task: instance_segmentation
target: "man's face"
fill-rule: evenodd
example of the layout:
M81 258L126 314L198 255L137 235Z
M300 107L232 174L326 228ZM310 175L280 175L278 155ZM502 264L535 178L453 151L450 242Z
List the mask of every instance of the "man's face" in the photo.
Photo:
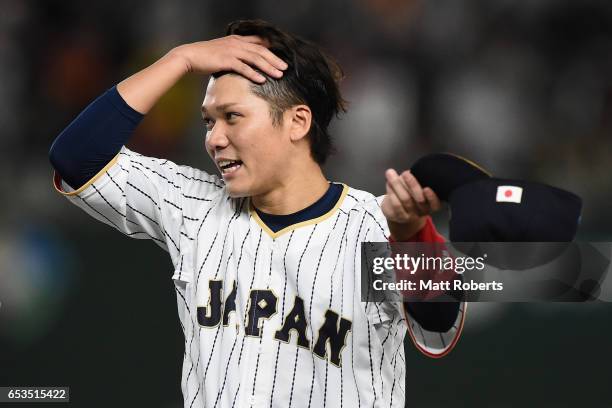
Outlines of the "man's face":
M270 116L268 102L253 94L250 89L250 81L238 75L227 74L217 78L210 78L202 108L203 117L207 127L205 146L207 151L219 169L231 196L236 197L265 194L279 185L291 148L291 142L286 121L274 127Z

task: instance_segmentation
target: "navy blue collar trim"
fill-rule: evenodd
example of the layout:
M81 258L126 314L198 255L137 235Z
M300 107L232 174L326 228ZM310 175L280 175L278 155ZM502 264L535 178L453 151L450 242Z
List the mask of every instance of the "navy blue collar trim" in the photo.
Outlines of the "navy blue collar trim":
M255 208L255 210L261 219L270 230L277 232L292 225L319 217L327 213L335 206L341 196L343 189L343 184L330 183L328 190L321 198L311 205L295 213L286 215L277 215L265 213Z

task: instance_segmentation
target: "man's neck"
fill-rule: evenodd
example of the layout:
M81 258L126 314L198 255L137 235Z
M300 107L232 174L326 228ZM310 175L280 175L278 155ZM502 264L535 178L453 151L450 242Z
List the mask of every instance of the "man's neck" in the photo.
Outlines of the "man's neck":
M285 179L282 185L264 194L253 196L251 198L253 205L259 210L268 214L283 215L291 214L299 211L313 204L323 196L329 187L329 183L323 174L319 166L315 167L302 172L295 172L293 176Z

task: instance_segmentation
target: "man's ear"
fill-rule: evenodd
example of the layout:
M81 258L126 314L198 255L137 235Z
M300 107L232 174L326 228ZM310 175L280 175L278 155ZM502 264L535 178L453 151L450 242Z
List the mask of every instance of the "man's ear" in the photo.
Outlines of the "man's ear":
M290 136L292 141L298 141L304 138L308 133L310 129L312 121L312 113L309 107L305 105L296 105L288 110L289 118L288 118L290 126Z

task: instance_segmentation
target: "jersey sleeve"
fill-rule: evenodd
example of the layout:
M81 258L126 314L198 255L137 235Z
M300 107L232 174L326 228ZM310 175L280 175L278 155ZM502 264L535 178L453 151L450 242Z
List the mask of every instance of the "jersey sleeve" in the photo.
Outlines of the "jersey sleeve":
M382 314L383 318L390 318L393 308L395 313L399 313L406 325L408 334L416 348L428 357L437 358L443 357L451 351L459 340L465 320L466 302L460 302L456 318L451 327L446 331L434 331L426 329L418 320L407 311L398 293L397 301L379 302L368 302L366 308L368 315L372 317L374 321L382 321L377 317ZM365 242L394 242L390 235L385 218L380 207L383 197L378 197L368 205L364 206L367 221L365 230L366 234L364 238ZM412 242L420 242L443 243L447 241L436 230L432 220L428 217L426 225L413 237Z
M363 243L371 242L384 243L388 242L390 234L388 228L387 223L380 206L383 197L373 198L364 201L360 206L361 218L359 232L359 240ZM401 319L398 306L399 296L391 299L387 298L381 301L369 300L362 302L369 322L378 330L384 327L386 331L393 327L393 323ZM388 245L383 246L377 245L378 246L362 248L360 255L366 259L360 259L357 263L362 268L366 265L370 265L373 258L381 256L387 256L390 249ZM358 275L360 279L371 279L371 275L362 271ZM362 288L371 288L373 282L369 280ZM366 299L371 299L369 294L361 294ZM386 337L386 332L383 337Z
M426 329L423 325L408 312L404 303L399 304L402 312L404 314L409 336L417 349L428 357L436 358L440 358L448 354L454 348L460 337L464 325L467 303L464 301L460 301L457 315L451 327L446 331L435 331ZM446 241L437 231L430 217L428 217L425 225L409 242L425 242L441 244ZM437 245L436 248L442 248Z
M169 252L175 264L179 257L181 246L193 240L186 232L184 226L184 211L187 200L212 201L213 195L223 187L222 182L216 177L199 170L184 166L179 166L170 161L143 156L123 147L119 153L101 170L90 180L75 191L55 171L54 178L54 185L57 191L94 218L118 230L129 237L140 239L150 239Z

